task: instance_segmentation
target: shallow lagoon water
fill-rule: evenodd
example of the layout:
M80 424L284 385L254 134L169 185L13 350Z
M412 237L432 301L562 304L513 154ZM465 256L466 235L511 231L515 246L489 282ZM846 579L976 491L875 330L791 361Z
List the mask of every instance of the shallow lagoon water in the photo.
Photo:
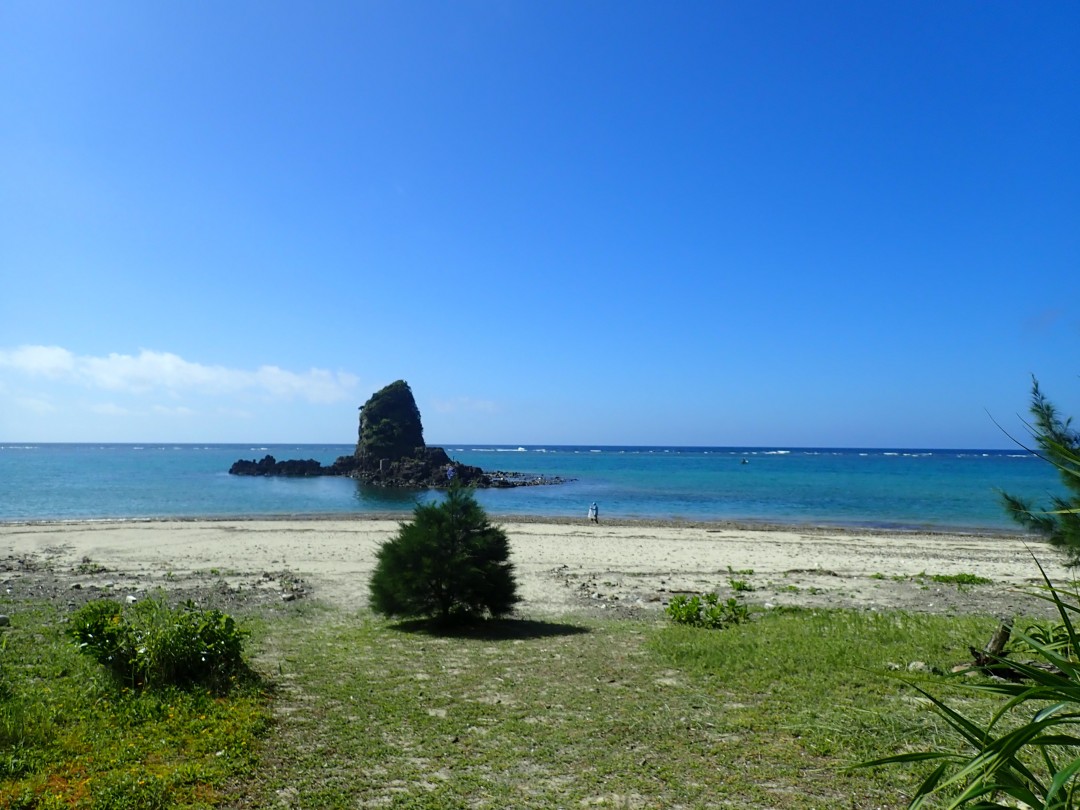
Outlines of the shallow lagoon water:
M489 470L508 470L536 476L573 479L564 484L478 491L477 498L492 515L585 518L589 503L597 501L602 517L697 521L745 521L801 525L876 526L893 528L1013 530L998 502L998 489L1042 500L1061 489L1054 468L1023 451L760 448L566 447L502 447L443 444L453 459ZM0 521L341 515L409 512L415 503L439 497L435 492L389 490L367 487L345 478L252 478L227 475L228 467L238 458L313 458L325 464L352 452L353 445L0 444Z

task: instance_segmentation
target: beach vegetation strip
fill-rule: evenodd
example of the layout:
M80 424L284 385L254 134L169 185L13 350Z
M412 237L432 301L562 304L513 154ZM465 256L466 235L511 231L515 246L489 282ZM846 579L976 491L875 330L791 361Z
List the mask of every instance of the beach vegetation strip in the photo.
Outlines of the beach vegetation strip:
M958 586L981 585L987 585L992 584L992 580L989 578L965 572L954 574L934 574L929 578L934 582L939 583L954 584Z

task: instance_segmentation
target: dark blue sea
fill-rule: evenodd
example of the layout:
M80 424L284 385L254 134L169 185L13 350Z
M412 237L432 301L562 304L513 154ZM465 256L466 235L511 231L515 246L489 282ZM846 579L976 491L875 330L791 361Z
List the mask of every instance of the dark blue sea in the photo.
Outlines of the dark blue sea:
M1000 489L1043 502L1048 494L1062 491L1054 468L1021 450L957 450L640 447L506 447L444 444L453 459L483 468L574 480L564 484L477 492L478 499L492 516L584 517L591 501L599 504L601 518L763 522L796 525L1010 531L1016 528L1003 514L997 494ZM230 476L226 471L237 458L312 458L326 464L353 451L353 445L0 444L0 522L55 520L360 515L409 512L417 502L440 497L428 491L391 491L363 486L348 478L285 479Z

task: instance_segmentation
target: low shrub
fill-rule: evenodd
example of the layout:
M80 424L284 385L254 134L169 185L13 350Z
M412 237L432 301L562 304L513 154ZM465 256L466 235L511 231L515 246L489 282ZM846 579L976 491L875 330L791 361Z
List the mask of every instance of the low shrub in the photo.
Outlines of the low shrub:
M203 610L189 601L173 609L162 598L152 598L135 603L126 609L114 600L99 600L86 604L71 616L67 633L76 641L80 650L105 666L116 679L131 687L208 685L220 688L227 686L229 679L243 670L242 649L246 631L239 628L232 617L215 609Z
M749 620L749 609L733 597L722 602L716 593L709 593L698 596L677 595L672 597L666 609L667 616L675 623L711 629L722 629L728 626Z

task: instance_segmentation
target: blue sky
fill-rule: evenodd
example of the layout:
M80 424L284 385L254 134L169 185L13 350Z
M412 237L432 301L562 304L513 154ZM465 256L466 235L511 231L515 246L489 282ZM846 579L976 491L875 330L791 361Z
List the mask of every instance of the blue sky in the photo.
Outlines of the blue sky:
M1008 446L989 414L1017 430L1033 373L1064 412L1080 414L1080 6L1074 3L612 2L56 3L33 0L0 7L0 441L353 442L358 406L383 385L403 377L414 389L430 442L951 447Z

